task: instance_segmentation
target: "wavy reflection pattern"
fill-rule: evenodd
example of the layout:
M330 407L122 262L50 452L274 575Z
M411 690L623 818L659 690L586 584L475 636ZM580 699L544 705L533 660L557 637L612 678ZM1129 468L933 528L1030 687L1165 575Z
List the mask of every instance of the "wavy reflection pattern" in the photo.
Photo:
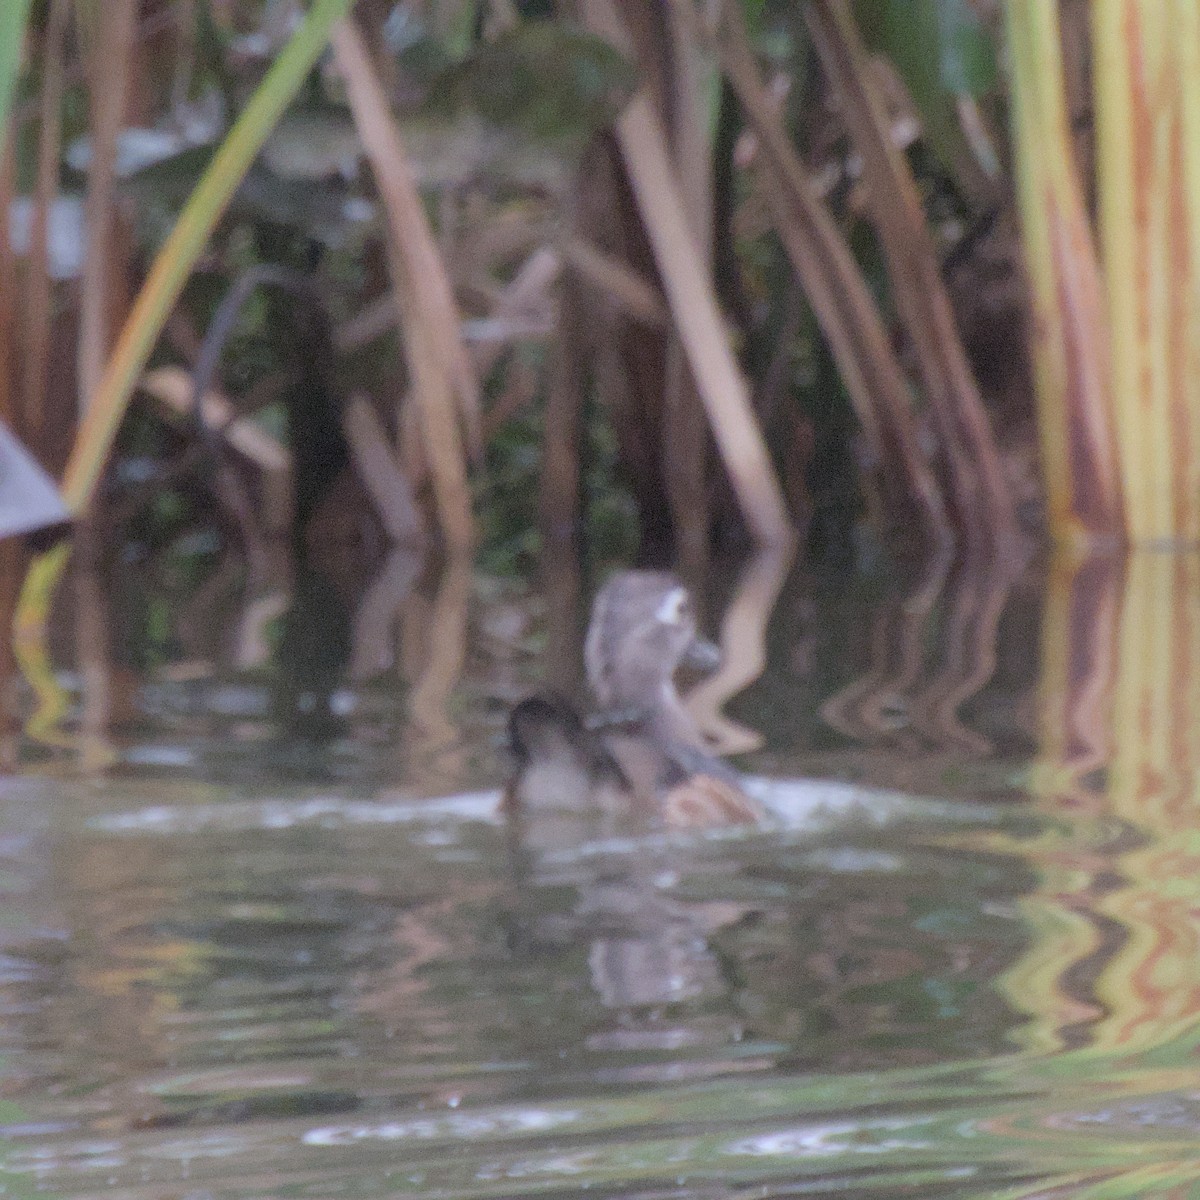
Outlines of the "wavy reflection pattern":
M1050 827L1020 851L1040 869L1040 885L1022 904L1034 938L1026 955L1006 976L1003 985L1011 1001L1030 1015L1021 1040L1032 1050L1085 1046L1096 1052L1145 1052L1171 1044L1172 1056L1185 1053L1200 1034L1200 928L1194 918L1200 901L1200 847L1195 834L1200 807L1200 728L1196 723L1200 660L1200 561L1195 556L1142 553L1124 559L1085 559L1054 564L1043 633L1042 740L1035 790L1051 813L1070 809L1088 816L1093 837L1082 842Z
M1020 559L974 553L952 563L938 558L921 566L909 583L888 596L871 615L869 633L870 665L864 673L825 702L821 713L827 724L862 745L917 755L943 754L981 758L996 749L992 738L963 719L962 709L983 692L996 673L1001 621L1026 564Z

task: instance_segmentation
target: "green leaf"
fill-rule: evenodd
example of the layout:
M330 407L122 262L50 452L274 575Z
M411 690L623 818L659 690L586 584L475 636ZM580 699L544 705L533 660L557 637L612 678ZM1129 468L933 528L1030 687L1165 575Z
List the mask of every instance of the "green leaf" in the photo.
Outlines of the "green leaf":
M493 127L545 143L579 143L612 120L631 94L636 81L632 65L606 41L555 22L524 22L491 43L485 43L439 78L430 98L430 109L444 116L474 114Z
M24 38L24 31L31 0L5 0L0 5L0 132L5 128L15 85Z
M978 97L991 89L996 83L996 62L992 39L972 7L964 0L924 0L934 5L937 37L939 75L943 87L952 93L967 94Z
M979 148L968 142L960 124L956 103L960 95L980 96L994 87L997 77L995 44L989 30L979 18L969 0L856 0L855 13L865 41L871 48L887 55L901 76L920 115L925 135L941 162L968 196L978 191L979 177L994 177L998 164L979 157Z
M967 0L858 0L855 11L866 42L889 56L903 76L918 105L923 109L940 94L968 94L978 97L993 87L997 77L994 41Z

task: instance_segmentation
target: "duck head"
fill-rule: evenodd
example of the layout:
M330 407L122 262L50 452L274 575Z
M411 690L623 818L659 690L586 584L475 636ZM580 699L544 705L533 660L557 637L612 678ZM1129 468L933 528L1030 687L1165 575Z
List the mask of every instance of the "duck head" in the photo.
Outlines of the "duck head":
M674 683L674 674L682 664L711 668L716 665L717 649L699 637L691 594L675 574L667 572L638 570L618 573L609 580L595 598L585 649L585 662L589 683L602 710L624 716L663 717L674 732L692 740L690 719L686 717Z

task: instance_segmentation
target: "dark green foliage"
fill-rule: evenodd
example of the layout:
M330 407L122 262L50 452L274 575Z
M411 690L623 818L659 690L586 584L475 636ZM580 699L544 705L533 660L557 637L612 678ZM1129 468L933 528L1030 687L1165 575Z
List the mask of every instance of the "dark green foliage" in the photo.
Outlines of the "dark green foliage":
M902 77L919 112L925 135L946 168L966 191L972 190L972 174L995 175L999 165L980 153L979 144L968 144L956 111L956 98L963 95L978 99L993 90L997 83L996 40L968 0L856 0L855 12L864 38L870 46L885 53Z
M864 38L889 56L903 76L920 108L924 111L940 92L961 93L979 97L996 85L997 74L994 39L968 0L856 0L855 10Z
M631 65L605 41L555 22L533 22L518 26L495 41L479 45L469 56L441 74L432 86L427 112L446 118L475 115L499 130L512 132L557 149L581 149L589 137L612 119L631 94L636 79Z
M541 544L538 507L542 451L542 405L540 399L501 427L487 443L485 469L476 476L476 499L481 531L480 568L497 575L526 575L535 568ZM586 414L582 455L582 525L580 543L595 561L629 561L637 551L638 523L634 502L619 478L616 443L605 413L592 404Z

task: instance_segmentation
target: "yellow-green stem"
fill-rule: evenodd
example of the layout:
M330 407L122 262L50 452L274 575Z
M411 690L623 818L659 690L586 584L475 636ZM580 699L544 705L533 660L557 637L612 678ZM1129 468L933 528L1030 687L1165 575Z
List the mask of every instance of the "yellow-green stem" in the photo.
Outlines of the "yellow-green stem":
M1196 76L1200 52L1190 39L1200 38L1200 20L1194 0L1095 0L1091 6L1094 61L1099 219L1112 341L1114 416L1128 504L1128 531L1132 542L1200 542L1200 375L1197 342L1200 306L1197 300L1197 236L1200 210L1200 80Z
M1111 419L1108 337L1100 278L1086 210L1074 164L1066 108L1057 4L1038 0L1009 0L1006 11L1013 79L1013 107L1017 176L1026 260L1033 301L1032 335L1040 429L1051 531L1060 542L1119 535L1121 528L1121 497Z

